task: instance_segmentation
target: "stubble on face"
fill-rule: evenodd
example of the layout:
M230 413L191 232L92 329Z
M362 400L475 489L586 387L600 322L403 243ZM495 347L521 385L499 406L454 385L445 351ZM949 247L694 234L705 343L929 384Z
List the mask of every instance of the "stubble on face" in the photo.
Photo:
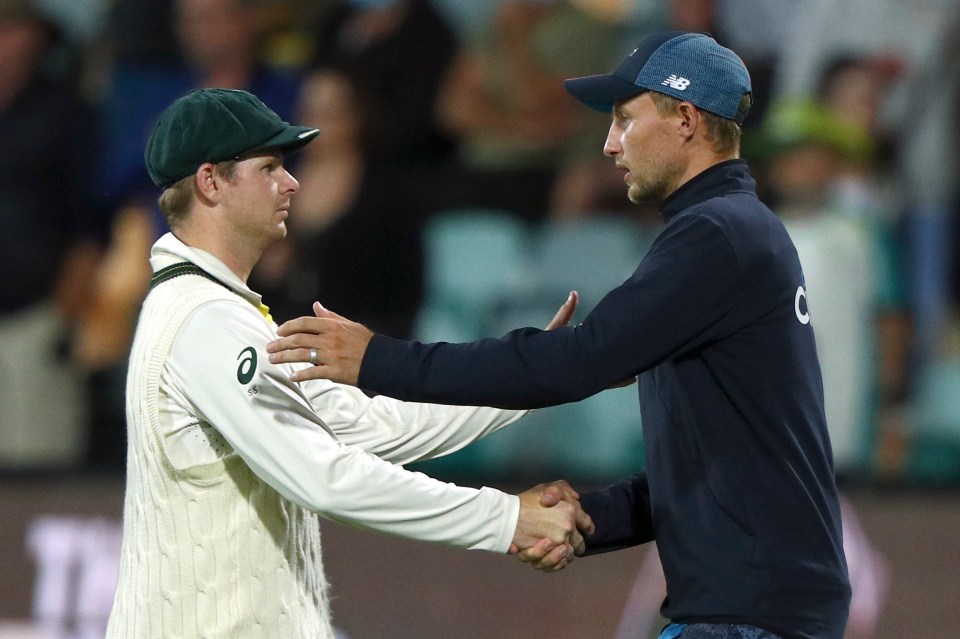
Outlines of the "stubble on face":
M283 239L287 234L286 220L290 199L289 193L285 198L281 193L280 184L278 180L282 180L282 156L275 153L264 153L241 160L238 165L236 178L230 181L232 187L231 198L232 202L230 219L236 234L252 244L264 247Z
M670 134L670 119L661 115L648 95L641 95L618 107L619 118L626 123L619 141L622 152L620 162L629 172L626 179L628 187L627 197L634 204L659 203L675 190L684 172L684 167L674 156L671 145L673 138Z
M636 172L630 171L631 182L628 186L628 199L635 204L659 203L673 192L683 173L682 167L676 165L663 156L651 155L644 167Z

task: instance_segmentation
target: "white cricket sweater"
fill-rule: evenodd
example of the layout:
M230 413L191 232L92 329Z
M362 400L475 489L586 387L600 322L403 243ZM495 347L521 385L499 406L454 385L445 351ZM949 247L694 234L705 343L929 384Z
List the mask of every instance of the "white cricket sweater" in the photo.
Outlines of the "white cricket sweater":
M256 310L261 300L213 256L184 245L169 233L156 243L151 260L155 270L188 260L214 277L216 282L195 274L177 277L154 288L144 303L131 354L127 388L128 453L123 545L117 592L107 634L108 638L237 637L329 638L333 636L322 563L318 515L354 526L409 538L501 552L509 546L520 510L517 498L488 488L477 490L437 481L394 465L451 452L515 420L522 412L406 403L380 397L371 399L356 389L318 380L301 386L289 382L290 365L270 365L263 346L275 337L275 325Z

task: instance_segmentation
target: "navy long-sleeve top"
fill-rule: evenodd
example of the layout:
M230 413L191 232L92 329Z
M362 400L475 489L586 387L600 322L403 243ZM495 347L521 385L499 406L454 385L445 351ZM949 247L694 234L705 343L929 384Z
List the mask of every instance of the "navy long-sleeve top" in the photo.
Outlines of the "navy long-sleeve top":
M524 328L501 337L464 344L402 342L376 334L363 359L359 382L361 388L406 400L532 408L580 400L637 374L647 468L600 491L583 494L581 502L598 527L588 542L588 554L616 550L656 539L668 585L663 616L678 622L746 623L766 628L788 639L842 639L851 594L842 549L840 515L823 405L823 389L800 263L794 246L779 219L756 197L755 184L744 161L731 160L712 167L678 188L659 208L666 225L634 273L602 300L580 325L551 331Z

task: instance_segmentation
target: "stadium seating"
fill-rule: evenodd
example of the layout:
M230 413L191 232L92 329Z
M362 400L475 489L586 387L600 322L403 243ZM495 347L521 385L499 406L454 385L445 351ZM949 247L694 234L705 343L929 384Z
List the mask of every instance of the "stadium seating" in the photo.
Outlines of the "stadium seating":
M946 358L929 363L919 379L911 413L911 429L912 447L907 472L909 477L921 483L954 483L960 479L960 358Z
M417 322L416 335L422 341L470 341L481 337L498 336L521 326L545 326L571 290L578 290L582 300L574 321L580 321L605 293L618 285L633 272L651 241L634 221L621 217L600 215L577 220L545 221L534 227L501 211L484 209L459 209L441 212L428 225L425 236L427 297ZM642 446L636 387L608 390L578 403L539 409L523 419L523 424L508 428L451 456L417 466L428 473L453 478L481 478L529 476L534 479L561 475L571 479L608 481L642 466Z

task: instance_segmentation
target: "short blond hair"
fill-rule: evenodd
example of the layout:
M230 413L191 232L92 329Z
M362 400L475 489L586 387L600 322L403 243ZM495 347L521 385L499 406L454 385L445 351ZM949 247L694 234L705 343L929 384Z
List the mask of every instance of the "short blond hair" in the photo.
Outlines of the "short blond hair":
M158 199L158 205L170 229L174 229L182 223L187 214L194 195L193 181L196 174L191 174L181 179L164 189ZM231 159L216 164L215 169L218 174L231 182L235 177L238 160Z
M717 154L739 156L742 129L734 120L722 117L701 109L707 128L706 138L713 143L713 149ZM681 99L654 91L650 91L650 95L660 116L670 115L677 112ZM750 94L744 94L740 103L741 110L749 108L751 101Z

